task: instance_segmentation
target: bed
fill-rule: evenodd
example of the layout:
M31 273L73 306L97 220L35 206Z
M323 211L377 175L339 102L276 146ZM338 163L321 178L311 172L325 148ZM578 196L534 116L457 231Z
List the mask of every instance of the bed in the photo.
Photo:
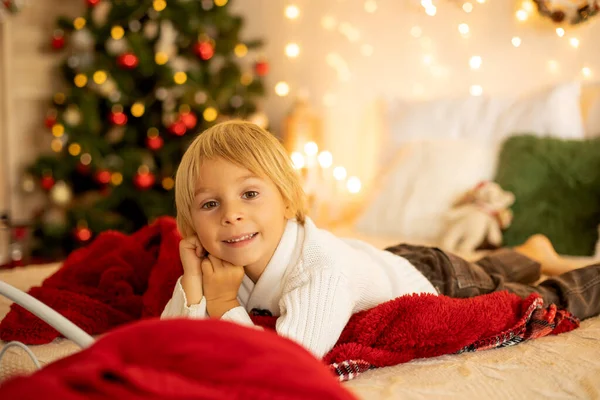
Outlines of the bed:
M549 398L599 398L600 391L600 316L583 321L580 328L562 335L542 338L516 346L501 349L415 360L409 363L369 371L355 379L343 384L360 399L433 398ZM0 271L0 279L22 290L37 285L59 268L59 264L35 265L9 270ZM35 371L35 366L22 349L13 347L8 350L0 366L0 381L16 374L26 374ZM78 351L79 347L69 340L59 338L52 343L30 347L42 366ZM369 236L353 231L351 227L341 226L333 231L342 236L361 238L381 248L399 242L396 238L389 236ZM0 297L0 319L9 311L10 301Z
M489 126L487 135L495 140L508 131L534 131L566 138L581 138L584 131L581 115L591 114L590 107L580 104L580 86L570 84L558 87L547 92L512 103L496 102L498 117L493 120L489 115L491 104L480 104L475 111L473 98L447 102L404 105L400 117L390 121L389 131L402 132L403 137L390 137L382 141L387 149L399 147L406 138L434 135L413 148L398 169L391 192L380 182L365 182L365 187L377 195L369 199L361 218L348 218L352 223L335 223L328 228L339 236L361 239L381 248L403 242L432 245L431 238L438 233L439 217L452 197L482 179L490 179L494 160L472 146L481 147L485 121ZM377 400L402 398L493 399L518 398L567 398L600 399L600 316L583 321L579 329L556 336L545 337L506 348L417 360L395 366L368 371L343 385L361 399ZM47 264L0 271L0 279L24 291L37 285L59 268L59 264ZM14 347L9 349L0 366L0 381L16 374L31 373L36 368L23 350ZM30 347L42 366L78 351L79 347L67 339L58 339L49 344ZM0 296L0 320L9 311L10 302ZM448 165L464 165L465 173L448 175ZM472 121L479 109L489 111L484 121ZM600 93L594 99L596 106L594 114L600 113ZM432 128L431 113L441 117L434 120L438 125ZM577 260L580 264L593 263L591 258ZM373 154L371 160L364 158L364 163L373 162L378 155ZM537 127L547 127L553 132L544 132ZM505 132L498 132L496 127L505 127ZM431 195L432 186L437 190L436 196ZM454 137L452 132L461 132L462 136ZM477 254L462 255L473 259ZM453 121L443 121L444 114ZM586 129L600 131L600 126Z

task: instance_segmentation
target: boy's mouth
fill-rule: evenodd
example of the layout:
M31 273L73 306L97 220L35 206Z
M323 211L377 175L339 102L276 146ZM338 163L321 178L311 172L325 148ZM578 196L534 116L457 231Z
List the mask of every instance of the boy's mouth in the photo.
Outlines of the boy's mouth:
M249 241L255 237L255 236L259 233L255 232L238 236L222 241L229 244L231 244L240 243Z

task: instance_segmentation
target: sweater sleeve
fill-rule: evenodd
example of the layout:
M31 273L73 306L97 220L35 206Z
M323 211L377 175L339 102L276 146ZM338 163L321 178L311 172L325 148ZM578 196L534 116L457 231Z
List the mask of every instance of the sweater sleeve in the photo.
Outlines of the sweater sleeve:
M187 303L187 298L182 286L181 283L182 276L177 280L172 297L167 304L161 315L161 319L169 318L188 317L186 318L201 319L208 318L206 310L206 298L203 296L199 303L188 306Z
M302 345L320 359L335 345L351 316L354 308L350 287L346 278L340 274L328 269L312 273L308 280L283 295L280 303L281 315L276 324L276 329L279 334L295 341Z
M181 284L181 276L175 286L172 297L167 304L161 315L161 319L182 317L196 319L204 319L209 318L206 306L206 299L204 295L199 303L188 306L186 294ZM220 319L237 323L241 325L250 326L254 326L254 324L244 307L240 306L227 311Z

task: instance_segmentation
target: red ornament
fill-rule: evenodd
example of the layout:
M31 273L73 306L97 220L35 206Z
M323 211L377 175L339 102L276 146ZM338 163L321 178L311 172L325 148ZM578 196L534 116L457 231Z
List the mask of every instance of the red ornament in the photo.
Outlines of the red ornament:
M86 227L82 227L80 228L76 228L74 231L74 235L77 241L78 240L81 244L90 240L92 236L92 233L90 229Z
M86 165L80 162L76 165L76 169L79 174L83 175L87 175L89 174L91 169L89 165Z
M169 126L169 131L173 134L177 136L182 136L186 133L187 129L186 125L183 121L179 120Z
M57 121L56 116L50 115L48 116L47 116L44 122L45 126L50 129L51 128L55 125Z
M154 184L156 179L155 178L154 174L147 172L149 173L137 173L134 177L134 183L137 188L141 190L147 190L151 188Z
M109 118L110 122L116 125L122 126L126 124L127 122L127 116L125 113L121 112L112 112L109 114Z
M50 175L46 175L41 178L41 182L40 183L42 188L47 191L51 190L55 183L55 182L54 178Z
M179 120L183 122L185 125L187 129L192 129L196 126L197 122L197 118L195 114L191 112L187 112L189 113L184 113L180 115Z
M138 66L139 61L138 57L134 54L130 52L129 52L121 54L117 59L117 62L120 67L127 69L133 69Z
M51 45L53 49L58 50L62 49L65 45L65 38L63 34L61 33L55 33L52 38Z
M210 41L201 41L197 42L194 46L194 51L198 57L199 57L203 60L208 60L213 57L214 53L214 48Z
M111 178L111 173L110 171L101 169L96 172L95 176L95 180L99 183L103 185L107 185L110 182Z
M160 136L156 136L154 137L149 137L146 139L146 143L148 148L154 151L156 151L162 148L164 144L164 140Z
M268 74L269 70L269 63L266 61L260 61L255 64L255 71L258 76L265 76Z
M90 7L96 6L100 1L101 0L86 0L87 5Z

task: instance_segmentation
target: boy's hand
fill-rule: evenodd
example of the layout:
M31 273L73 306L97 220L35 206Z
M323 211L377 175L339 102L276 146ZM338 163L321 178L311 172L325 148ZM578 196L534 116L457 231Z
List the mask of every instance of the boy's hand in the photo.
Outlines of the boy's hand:
M208 257L203 259L201 264L202 268L204 297L205 296L207 303L207 312L213 318L221 318L226 312L235 307L239 306L237 299L237 294L241 284L244 274L244 270L242 266L236 266L226 261L219 259L212 255L208 255Z
M183 267L185 275L192 276L202 276L201 259L206 254L196 235L193 235L180 241L179 249L180 253L180 257Z
M180 258L183 266L184 272L181 282L182 287L185 293L187 301L187 306L197 304L201 301L203 296L201 259L206 254L196 235L194 235L180 241L179 249L180 251Z

